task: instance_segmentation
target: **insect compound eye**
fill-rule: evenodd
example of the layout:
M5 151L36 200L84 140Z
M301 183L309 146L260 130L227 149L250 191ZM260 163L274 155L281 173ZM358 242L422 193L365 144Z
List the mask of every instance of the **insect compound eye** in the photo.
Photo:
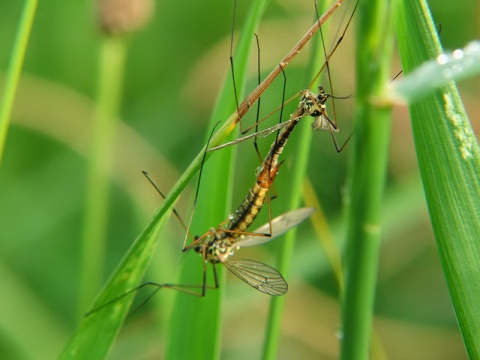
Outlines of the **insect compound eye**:
M328 95L324 93L320 93L317 97L319 103L323 105L328 99Z

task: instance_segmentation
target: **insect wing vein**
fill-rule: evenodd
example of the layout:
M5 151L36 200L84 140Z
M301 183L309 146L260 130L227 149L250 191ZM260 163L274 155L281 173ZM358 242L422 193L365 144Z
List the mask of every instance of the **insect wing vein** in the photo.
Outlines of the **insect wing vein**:
M226 261L223 263L231 272L249 285L258 290L269 295L276 296L282 295L286 293L288 289L288 285L282 275L275 269L263 263L251 260L246 260L238 260Z

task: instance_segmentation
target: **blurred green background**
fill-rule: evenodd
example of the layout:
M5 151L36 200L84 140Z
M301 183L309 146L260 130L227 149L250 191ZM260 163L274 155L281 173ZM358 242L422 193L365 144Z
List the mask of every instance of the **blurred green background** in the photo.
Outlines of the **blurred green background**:
M14 107L0 177L0 357L4 359L48 359L57 356L75 330L86 305L79 304L81 273L81 247L87 173L87 162L95 104L101 34L96 23L95 3L45 0L39 4ZM140 173L146 169L166 193L203 145L208 117L222 80L228 75L229 40L233 9L230 1L186 2L157 0L155 13L149 25L130 37L121 108L121 121L117 134L108 213L107 254L99 283L104 282L162 200ZM374 343L392 359L460 359L466 357L439 262L422 191L406 106L395 107L384 217L384 240L379 269ZM339 305L337 285L322 249L309 224L301 226L290 278L282 333L281 358L334 359L338 356ZM226 290L222 359L256 358L260 356L269 298L230 278ZM343 243L342 202L349 148L337 155L327 134L316 133L308 172L339 247ZM314 19L312 0L272 1L258 32L261 44L263 78L309 27ZM165 291L128 319L112 353L113 359L152 359L161 357L172 296ZM456 49L479 36L480 3L467 0L453 2L431 1L434 18L441 26L441 36L445 49ZM176 220L172 219L162 234L156 257L145 279L175 283L184 231ZM336 96L345 96L354 92L354 31L353 27L330 63ZM2 86L23 2L0 1L0 79ZM240 203L253 181L258 160L250 141L240 145L233 203ZM308 57L308 48L287 69L287 94L288 98L310 83L303 76ZM476 133L480 130L478 100L480 84L478 79L461 83L461 92ZM340 143L352 132L352 100L336 101L337 120L341 128ZM281 102L281 81L277 81L262 99L262 114L266 115ZM274 243L243 252L242 257L252 257L273 264ZM276 183L278 198L271 206L274 216L288 197L289 187L280 174ZM185 218L191 213L191 192L183 196L177 208ZM239 2L236 27L240 28L249 3ZM326 42L335 43L335 29L343 14L336 14ZM281 172L288 172L293 161L291 146L282 157L287 160ZM256 61L252 56L250 90L256 82ZM263 155L273 139L259 139ZM216 224L205 224L204 228L191 230L200 234ZM401 69L397 59L392 70L392 77ZM200 190L200 201L208 201L208 195ZM254 122L254 114L247 115L246 123ZM284 112L291 113L296 100Z

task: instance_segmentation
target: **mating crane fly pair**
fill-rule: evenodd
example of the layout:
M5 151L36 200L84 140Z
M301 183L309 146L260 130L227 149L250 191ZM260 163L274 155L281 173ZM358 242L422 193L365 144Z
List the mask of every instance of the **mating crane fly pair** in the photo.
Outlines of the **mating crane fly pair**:
M205 261L212 263L214 270L216 264L221 263L235 275L254 288L269 295L282 295L287 291L288 287L282 275L275 269L267 265L251 260L229 260L230 256L241 247L257 245L270 241L302 222L314 212L315 208L303 208L291 211L280 216L251 233L247 232L248 228L260 212L282 163L277 160L283 151L292 132L301 119L307 115L315 118L314 124L323 128L331 126L324 123L326 114L325 102L328 98L323 91L317 97L308 90L304 90L298 106L272 144L270 150L259 168L256 181L239 207L231 217L226 226L221 226L217 229L212 229L188 246L184 250L193 248L196 252L200 253ZM201 296L204 296L206 288L204 283ZM215 275L215 287L218 287L217 279Z
M319 93L315 94L309 89L301 91L299 104L288 120L266 129L208 150L208 143L204 156L204 161L207 152L238 143L252 137L265 136L277 131L276 137L269 150L257 171L256 182L236 211L216 229L213 228L201 236L195 238L189 245L185 247L186 237L182 248L184 252L192 249L203 257L203 283L199 285L163 284L151 282L146 282L91 311L87 315L104 308L126 296L131 294L146 286L156 287L155 292L163 288L175 289L182 292L198 296L205 296L207 288L218 288L216 265L221 263L231 272L250 286L268 295L276 296L285 294L289 288L281 273L269 265L253 260L234 260L230 258L239 248L258 245L272 240L304 221L313 213L316 209L307 207L291 211L279 216L252 232L247 231L259 213L268 196L282 162L278 160L291 134L301 119L308 116L314 118L311 129L318 130L327 130L332 134L338 130L336 123L327 116L325 103L330 98L337 98L325 92L322 86L319 86ZM206 263L211 263L214 277L214 286L207 286L206 275ZM332 54L327 57L324 49L327 71L329 58ZM145 172L147 178L163 196ZM200 171L197 188L197 193L201 178ZM351 17L344 31L344 33L350 23Z

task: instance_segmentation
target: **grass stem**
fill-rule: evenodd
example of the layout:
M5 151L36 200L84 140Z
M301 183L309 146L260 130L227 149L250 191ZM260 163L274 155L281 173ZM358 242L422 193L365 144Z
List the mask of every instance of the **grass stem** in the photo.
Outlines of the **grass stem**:
M11 112L13 107L15 95L17 88L24 60L29 38L31 31L38 2L38 0L26 0L21 17L19 26L9 64L3 96L0 102L0 163L1 163L5 146L8 130Z

